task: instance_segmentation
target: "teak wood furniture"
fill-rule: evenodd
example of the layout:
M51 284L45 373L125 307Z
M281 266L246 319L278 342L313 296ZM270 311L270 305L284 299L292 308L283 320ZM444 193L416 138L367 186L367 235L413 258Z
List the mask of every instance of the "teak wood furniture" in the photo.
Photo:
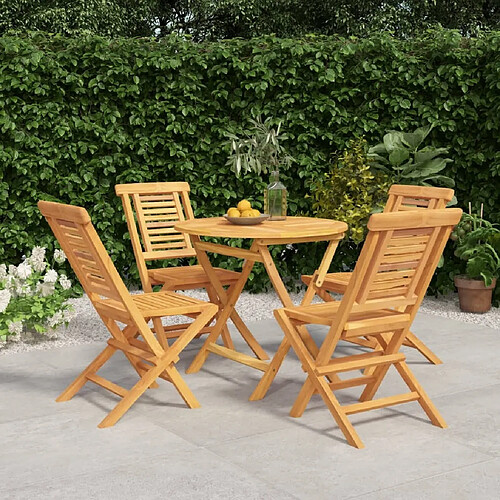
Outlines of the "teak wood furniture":
M188 182L157 182L151 183L117 184L114 191L121 198L143 290L151 293L154 285L161 285L163 291L170 290L174 291L205 288L212 303L217 303L217 298L210 281L201 265L180 266L148 269L147 262L153 261L195 257L196 254L189 235L175 229L175 224L181 221L195 219L189 197L190 188ZM213 268L223 286L232 286L238 281L239 273L221 268ZM166 327L168 338L175 338L186 324ZM222 330L222 337L225 347L233 348L233 344L227 326ZM236 325L242 324L235 311L233 319ZM209 326L201 330L200 335L210 331Z
M339 241L348 227L345 223L331 220L305 217L289 217L282 221L266 221L258 225L250 226L241 226L233 225L221 217L216 218L198 219L178 223L174 226L178 231L190 234L200 263L204 268L218 296L218 300L222 305L215 325L188 369L187 373L198 372L211 352L265 372L263 377L250 399L260 399L267 390L289 349L289 345L280 347L271 363L264 361L269 358L258 342L252 337L252 342L247 341L257 358L215 343L230 316L233 317L235 305L255 263L260 261L265 267L269 277L283 305L287 307L293 306L291 299L280 277L269 251L269 246L316 241L329 241L328 246L315 278L315 282L319 288L328 269ZM244 260L242 271L238 282L226 293L208 258L208 252L236 257ZM202 241L200 237L218 237L252 239L250 250ZM314 296L314 287L309 285L302 302L309 305ZM302 333L307 340L308 347L314 354L318 348L305 329Z
M410 185L393 185L389 190L387 202L384 209L384 213L410 211L428 209L444 209L449 201L453 198L454 193L453 189ZM345 294L352 272L341 272L339 273L328 273L320 289L315 292L326 301L333 300L330 293ZM430 350L414 333L409 330L403 344L416 349L431 362L434 364L441 364L442 362L437 355ZM377 343L371 343L361 338L355 339L353 337L352 341L359 344L371 347L375 347ZM313 275L302 275L302 280L306 285L310 285Z
M275 315L307 374L307 379L300 392L290 413L294 417L301 417L313 393L319 393L350 444L361 449L363 444L347 415L417 400L433 424L445 428L445 422L405 362L405 356L399 351L420 305L453 226L459 222L462 211L458 209L444 209L380 214L372 215L368 224L369 232L358 261L341 300L305 306L289 307L275 311ZM379 348L372 352L332 358L339 341L361 336L377 339ZM411 392L399 395L373 399L388 370L393 365ZM308 324L326 325L330 328L316 356L311 354L299 330ZM358 402L341 407L333 391L365 385ZM340 380L338 373L364 370L362 375Z
M82 286L111 335L106 347L74 381L57 398L57 402L70 400L89 380L119 396L121 400L98 426L106 428L115 424L148 387L157 387L156 379L161 378L171 382L190 408L199 407L199 403L175 367L179 354L217 312L216 305L180 295L170 291L130 295L94 228L87 212L84 208L50 202L40 201L38 205L70 263ZM122 351L139 376L139 381L128 390L98 375L98 371L116 351ZM183 315L195 318L178 336L177 340L169 347L163 328L152 331L148 325L148 319L155 319L161 322L161 317ZM117 322L125 324L124 329L120 328Z

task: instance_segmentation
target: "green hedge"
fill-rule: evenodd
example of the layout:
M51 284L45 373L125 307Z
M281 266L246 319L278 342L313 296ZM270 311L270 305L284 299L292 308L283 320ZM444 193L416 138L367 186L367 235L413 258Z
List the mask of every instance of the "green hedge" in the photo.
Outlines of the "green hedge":
M379 142L387 129L409 129L433 122L432 143L449 147L454 160L446 172L456 179L458 200L463 207L471 200L475 206L484 201L486 217L500 222L500 31L472 39L463 38L453 31L439 30L405 42L383 34L360 40L329 37L290 39L263 38L198 44L179 38L166 38L159 42L147 39L68 38L41 34L0 38L0 262L13 261L34 244L52 245L53 238L35 206L40 198L87 206L105 244L123 275L134 278L133 256L120 205L113 188L115 183L182 180L190 182L197 216L219 215L243 197L260 202L266 180L250 175L238 180L226 167L225 132L240 133L257 113L282 119L290 137L287 146L297 162L281 176L289 191L289 213L309 212L311 200L307 197L310 181L328 167L330 155L355 136L364 135L370 143ZM318 262L322 247L309 247L305 250L274 249L283 253L282 271L289 276L297 276L300 269L311 270ZM260 267L256 267L252 288L259 289L266 281ZM338 259L353 260L348 247ZM240 263L222 259L231 268Z

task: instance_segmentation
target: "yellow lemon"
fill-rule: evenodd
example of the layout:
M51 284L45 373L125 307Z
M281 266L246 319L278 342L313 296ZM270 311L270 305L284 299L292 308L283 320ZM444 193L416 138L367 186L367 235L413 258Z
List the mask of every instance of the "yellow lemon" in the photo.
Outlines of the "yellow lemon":
M227 214L230 217L240 217L240 212L237 208L233 207L232 207L228 209Z
M247 200L242 200L238 203L237 207L240 212L243 212L251 209L251 205L249 201Z
M253 217L259 217L261 215L260 211L256 209L252 209Z
M254 217L253 210L251 209L247 210L245 210L241 212L241 217Z

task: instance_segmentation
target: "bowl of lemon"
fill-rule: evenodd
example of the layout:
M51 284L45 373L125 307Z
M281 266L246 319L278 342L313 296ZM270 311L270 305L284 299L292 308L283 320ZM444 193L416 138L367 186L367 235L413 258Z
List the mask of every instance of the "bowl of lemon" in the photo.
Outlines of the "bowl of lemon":
M261 223L270 217L268 214L261 214L259 210L252 208L251 203L247 200L243 200L238 203L237 207L232 207L228 209L227 214L224 215L224 218L229 222L233 224L240 225L255 225Z

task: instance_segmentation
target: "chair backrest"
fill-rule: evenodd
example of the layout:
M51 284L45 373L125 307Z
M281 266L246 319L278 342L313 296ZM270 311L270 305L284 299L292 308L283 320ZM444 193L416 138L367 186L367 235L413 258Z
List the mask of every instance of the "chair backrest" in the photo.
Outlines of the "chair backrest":
M389 189L388 198L384 209L384 213L390 212L416 210L421 209L444 209L449 201L453 198L454 193L454 189L424 186L406 185L399 185L395 184Z
M368 313L372 315L379 311L390 309L395 310L406 316L409 328L424 296L453 227L459 222L463 210L456 209L443 209L385 213L372 215L368 223L369 232L357 263L329 332L318 356L318 362L326 362L330 357L350 316L355 313Z
M174 227L177 222L192 219L194 216L189 198L190 188L188 182L159 182L153 183L119 184L115 186L116 194L121 198L136 261L139 271L144 290L152 290L146 264L147 261L190 257L194 257L196 254L189 235L176 231Z
M89 215L84 208L53 202L39 201L38 206L41 212L46 219L86 293L92 302L98 301L102 297L115 300L127 307L131 301L128 291L93 226Z

